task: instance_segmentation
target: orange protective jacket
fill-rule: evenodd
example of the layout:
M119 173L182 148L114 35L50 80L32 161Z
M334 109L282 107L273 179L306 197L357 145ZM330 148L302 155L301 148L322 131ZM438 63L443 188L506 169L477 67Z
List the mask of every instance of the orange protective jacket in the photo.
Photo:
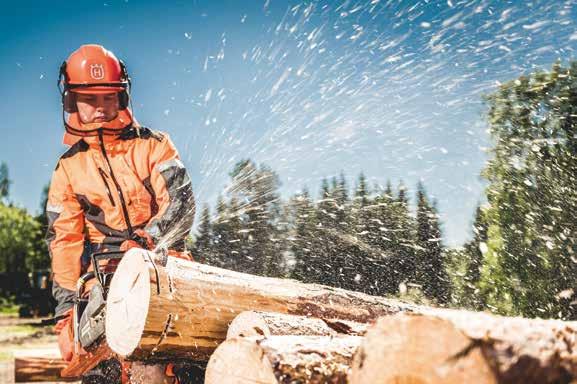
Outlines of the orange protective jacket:
M133 239L135 230L144 230L156 243L165 236L170 239L166 245L174 247L175 243L182 244L191 227L194 216L194 201L190 178L173 144L167 135L144 128L131 128L116 136L99 135L80 139L60 158L52 177L46 209L49 223L47 240L52 260L54 283L53 293L59 304L56 311L58 316L72 306L77 279L88 269L90 252L119 250L124 242Z

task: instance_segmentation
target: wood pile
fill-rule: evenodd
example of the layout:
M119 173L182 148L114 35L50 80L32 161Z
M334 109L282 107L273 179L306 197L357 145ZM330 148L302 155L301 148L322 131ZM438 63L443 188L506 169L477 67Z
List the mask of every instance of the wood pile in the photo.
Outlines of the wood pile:
M177 259L169 260L166 266L155 265L154 254L140 250L131 250L124 256L114 276L107 301L106 340L112 351L122 359L150 363L186 359L208 362L204 383L350 383L354 384L385 383L439 384L444 383L577 383L577 322L500 317L484 313L442 309L411 305L398 301L317 285L305 284L290 280L252 276Z

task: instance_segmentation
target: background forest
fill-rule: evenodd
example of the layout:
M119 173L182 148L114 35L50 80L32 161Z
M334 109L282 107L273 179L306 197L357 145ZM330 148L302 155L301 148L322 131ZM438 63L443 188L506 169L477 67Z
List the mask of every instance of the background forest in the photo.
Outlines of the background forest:
M487 121L493 144L489 161L480 175L486 180L486 189L473 218L470 241L458 248L449 248L443 245L443 228L436 203L423 183L413 186L404 185L403 180L392 180L384 186L369 185L363 173L350 180L345 172L322 180L320 191L309 191L305 185L299 194L282 199L279 192L280 181L274 170L274 164L256 164L249 159L239 162L230 173L230 183L220 196L215 207L199 202L200 220L189 244L196 261L253 274L291 278L365 292L374 295L389 295L446 306L488 310L501 314L576 319L575 278L577 270L577 91L577 62L567 67L556 63L549 72L537 72L511 80L486 97ZM8 275L47 270L50 262L43 239L46 223L45 215L35 217L10 202L10 175L4 163L0 169L0 270L3 282L0 286L5 303L15 294L7 282ZM41 201L45 206L45 190Z

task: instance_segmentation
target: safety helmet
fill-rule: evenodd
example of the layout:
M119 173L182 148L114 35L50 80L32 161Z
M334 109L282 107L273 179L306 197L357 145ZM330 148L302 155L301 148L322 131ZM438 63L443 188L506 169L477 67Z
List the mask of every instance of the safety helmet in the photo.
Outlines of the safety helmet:
M129 105L130 80L124 63L111 52L99 45L93 44L83 45L71 54L61 66L58 82L58 87L61 93L63 110L68 116L63 117L65 127L67 132L76 136L95 136L100 132L104 134L119 134L119 131L131 126L133 121ZM99 94L117 92L119 101L119 111L117 117L111 121L95 123L84 123L79 119L76 101L76 94L80 93L89 94Z

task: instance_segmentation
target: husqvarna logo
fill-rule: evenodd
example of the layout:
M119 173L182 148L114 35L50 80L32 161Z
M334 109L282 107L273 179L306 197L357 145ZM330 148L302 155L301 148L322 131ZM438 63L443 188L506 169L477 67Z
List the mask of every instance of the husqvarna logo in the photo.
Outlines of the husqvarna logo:
M100 80L104 78L104 66L101 64L91 64L90 67L90 74L92 78L96 80Z

